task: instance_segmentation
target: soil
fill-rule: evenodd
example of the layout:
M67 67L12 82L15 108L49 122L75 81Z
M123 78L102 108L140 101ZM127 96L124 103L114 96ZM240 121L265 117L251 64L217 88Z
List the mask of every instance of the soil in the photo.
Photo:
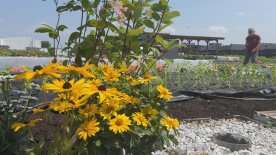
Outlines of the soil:
M223 99L219 99L207 100L199 98L195 98L197 99L187 101L172 103L171 102L168 106L168 112L172 115L180 119L206 118L219 119L224 118L228 118L234 115L241 115L253 118L255 111L267 111L276 110L276 102L274 101L243 101L237 100Z

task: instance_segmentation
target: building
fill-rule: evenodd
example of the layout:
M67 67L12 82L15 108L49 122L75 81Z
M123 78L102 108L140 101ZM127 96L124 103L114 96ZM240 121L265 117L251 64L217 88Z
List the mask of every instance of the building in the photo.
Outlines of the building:
M244 50L245 52L246 50L245 44L229 44L231 45L226 45L221 47L220 50L221 51L226 54L244 54ZM260 55L265 56L275 56L276 54L276 44L272 43L262 43L261 46Z
M32 49L40 49L42 48L41 44L42 45L40 40L35 40L31 38L27 37L11 37L9 38L0 38L0 47L9 47L9 49L21 50Z

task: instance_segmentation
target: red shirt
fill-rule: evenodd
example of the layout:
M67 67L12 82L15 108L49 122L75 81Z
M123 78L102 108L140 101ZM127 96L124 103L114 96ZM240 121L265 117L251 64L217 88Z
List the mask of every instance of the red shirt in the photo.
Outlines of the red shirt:
M246 39L246 47L248 51L252 51L253 49L257 47L260 42L261 39L260 36L259 36L255 34L251 35L249 35Z

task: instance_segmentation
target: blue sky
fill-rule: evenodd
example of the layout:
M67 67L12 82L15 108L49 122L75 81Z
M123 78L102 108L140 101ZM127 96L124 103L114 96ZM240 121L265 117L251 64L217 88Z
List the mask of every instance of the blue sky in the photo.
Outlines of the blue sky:
M271 43L272 42L276 43L276 0L171 0L172 8L181 11L181 16L176 19L173 25L166 30L168 32L185 35L197 35L220 36L227 38L224 42L225 44L232 43L243 43L246 32L248 27L254 27L258 33L262 36L262 41ZM56 19L54 10L55 10L52 0L48 0L48 2L42 2L42 0L2 0L0 7L0 37L12 37L17 36L32 37L38 39L48 39L43 35L34 33L34 29L42 23L54 24ZM78 19L78 15L65 15L62 21L71 26L77 25ZM68 30L65 35L69 33Z

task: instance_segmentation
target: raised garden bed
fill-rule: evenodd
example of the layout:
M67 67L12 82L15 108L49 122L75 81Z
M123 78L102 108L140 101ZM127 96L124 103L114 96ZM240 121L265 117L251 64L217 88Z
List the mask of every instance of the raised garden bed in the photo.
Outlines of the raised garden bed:
M246 101L226 99L218 99L208 100L200 98L195 98L195 99L187 101L180 102L176 102L168 105L168 111L174 116L178 117L179 119L198 118L213 118L215 119L226 118L230 116L237 115L242 115L247 116L253 118L255 111L259 111L276 110L276 105L275 101Z

